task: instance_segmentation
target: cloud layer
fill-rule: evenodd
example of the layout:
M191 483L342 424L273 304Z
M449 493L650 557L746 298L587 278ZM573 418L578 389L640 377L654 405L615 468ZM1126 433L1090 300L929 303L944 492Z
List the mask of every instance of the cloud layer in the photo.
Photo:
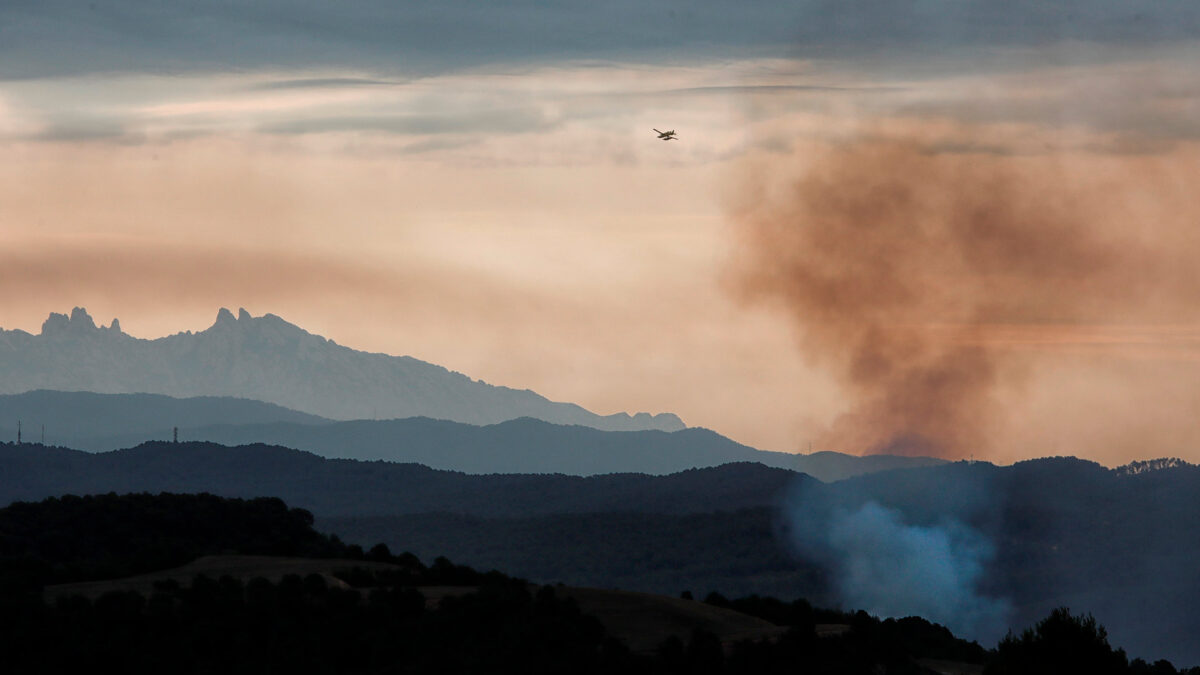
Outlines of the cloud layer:
M558 62L575 59L653 60L657 58L740 57L785 49L808 58L874 60L885 54L905 53L907 58L958 59L990 49L1074 42L1140 47L1195 39L1200 33L1200 9L1189 3L1132 4L1115 0L1072 0L1050 4L1029 0L998 4L985 0L929 0L912 4L879 0L809 0L799 3L702 1L682 4L665 0L594 3L577 0L549 4L527 0L500 4L453 0L367 0L349 5L331 0L258 0L254 2L220 3L186 0L165 4L148 0L98 0L86 4L64 0L15 0L0 6L0 79L124 72L172 74L235 69L303 69L319 67L424 75L483 65Z

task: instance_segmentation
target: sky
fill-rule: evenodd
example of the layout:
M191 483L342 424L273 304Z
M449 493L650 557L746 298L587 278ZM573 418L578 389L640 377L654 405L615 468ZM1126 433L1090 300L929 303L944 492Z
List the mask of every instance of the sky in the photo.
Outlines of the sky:
M1076 455L1111 465L1162 455L1200 461L1200 272L1200 198L1194 190L1200 159L1200 5L1101 1L863 0L780 2L411 2L303 0L228 3L7 1L0 15L0 326L37 332L48 313L83 305L98 320L145 339L209 326L221 306L273 314L356 349L414 356L488 381L583 405L596 412L670 412L758 448L787 451L898 452L1008 462L1043 455ZM679 141L657 141L654 128L677 130Z

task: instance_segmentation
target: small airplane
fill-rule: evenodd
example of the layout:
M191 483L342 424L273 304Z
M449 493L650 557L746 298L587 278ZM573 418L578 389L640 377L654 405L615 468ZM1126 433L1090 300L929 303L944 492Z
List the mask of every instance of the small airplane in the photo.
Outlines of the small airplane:
M652 129L658 134L658 138L665 141L674 140L679 140L674 130L671 130L664 132L657 129Z

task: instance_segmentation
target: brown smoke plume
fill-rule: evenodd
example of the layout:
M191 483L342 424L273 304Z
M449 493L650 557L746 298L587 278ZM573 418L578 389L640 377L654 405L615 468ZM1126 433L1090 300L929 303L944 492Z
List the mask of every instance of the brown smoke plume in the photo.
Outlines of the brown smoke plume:
M854 402L852 409L832 424L821 446L846 451L963 457L986 452L1005 422L1004 392L1019 388L1031 365L1028 354L992 338L1003 329L1050 336L1101 325L1174 322L1194 319L1198 286L1190 261L1200 249L1193 233L1200 208L1181 185L1180 172L1195 176L1194 158L1026 156L940 151L935 143L918 140L863 140L821 151L800 173L800 178L776 190L769 183L784 168L777 163L751 173L734 215L742 245L738 288L749 298L780 300L797 321L805 354L836 373Z

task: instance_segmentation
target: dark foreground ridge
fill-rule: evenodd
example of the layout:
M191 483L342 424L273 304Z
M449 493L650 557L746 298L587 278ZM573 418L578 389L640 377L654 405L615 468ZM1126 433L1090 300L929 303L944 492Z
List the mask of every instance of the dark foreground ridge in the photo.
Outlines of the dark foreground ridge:
M0 663L7 672L352 673L564 673L1031 673L1170 674L1178 672L1170 663L1133 661L1109 645L1105 632L1093 619L1060 609L1020 636L1011 636L990 652L918 617L881 621L862 612L846 613L815 609L806 602L757 597L733 600L711 593L705 602L529 584L497 572L482 574L440 558L428 567L410 554L394 555L382 544L367 552L311 529L311 515L275 499L232 500L206 495L137 494L66 498L15 504L0 511ZM314 554L324 559L233 558L244 574L200 575L187 582L162 572L146 590L103 590L102 579L114 574L141 573L218 550L227 555L191 569L221 570L230 553ZM47 582L90 581L91 595L43 592ZM622 636L662 636L651 646L632 650ZM273 573L253 577L246 564L271 564ZM722 632L732 625L754 629L755 638ZM287 574L286 565L329 573Z

